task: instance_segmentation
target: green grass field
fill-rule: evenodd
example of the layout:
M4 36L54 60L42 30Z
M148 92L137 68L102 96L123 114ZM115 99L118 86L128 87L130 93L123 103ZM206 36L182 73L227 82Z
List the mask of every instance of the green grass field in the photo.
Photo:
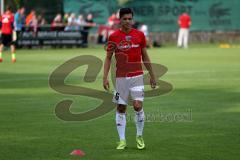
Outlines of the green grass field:
M187 50L183 50L172 47L149 50L149 54L153 62L165 65L169 70L161 79L171 83L174 88L169 94L145 99L144 106L145 114L154 115L161 113L165 115L172 114L191 114L191 119L186 121L175 120L163 121L153 120L145 123L144 137L147 148L141 151L136 149L135 138L135 124L131 121L127 122L126 134L128 146L127 150L121 151L115 150L118 137L115 125L115 112L113 111L100 118L86 122L69 122L60 120L55 116L54 111L56 104L64 99L74 100L72 112L82 112L98 106L102 101L91 97L65 95L56 92L49 87L48 78L52 71L67 60L80 55L93 55L103 59L105 54L103 49L99 47L88 49L54 49L18 50L17 55L17 63L11 64L9 51L4 52L4 62L0 64L0 160L75 160L79 159L88 160L121 160L125 159L138 160L232 160L238 160L240 156L240 81L240 49L235 48L227 49L220 49L213 45L196 45ZM100 73L95 83L87 83L82 80L86 66L74 70L67 80L68 83L102 90L102 75ZM73 150L80 148L87 154L83 158L73 157L68 154ZM128 111L130 116L133 109L129 106Z

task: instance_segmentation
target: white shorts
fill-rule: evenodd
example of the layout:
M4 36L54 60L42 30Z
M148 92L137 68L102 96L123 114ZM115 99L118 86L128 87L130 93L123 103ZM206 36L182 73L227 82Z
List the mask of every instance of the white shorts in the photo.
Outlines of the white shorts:
M117 104L127 105L129 96L129 91L131 95L131 98L134 100L143 101L144 99L144 88L143 75L138 75L140 76L128 77L122 77L116 78L116 84L114 93L113 102Z

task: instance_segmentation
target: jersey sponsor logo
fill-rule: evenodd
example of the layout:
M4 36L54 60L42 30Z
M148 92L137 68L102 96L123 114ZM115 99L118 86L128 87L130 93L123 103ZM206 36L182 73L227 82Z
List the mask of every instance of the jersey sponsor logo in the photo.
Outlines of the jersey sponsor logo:
M114 43L116 42L110 42L112 41L107 42L107 43L104 47L104 49L108 52L114 52L116 51L117 53L117 50L122 51L126 51L130 49L131 48L137 48L141 46L138 44L133 44L131 43L133 42L124 40L122 41L118 44Z
M141 45L137 44L132 44L131 48L132 47L133 48L137 48Z
M124 40L120 42L117 46L118 49L122 51L124 51L128 50L132 48L137 48L141 45L137 44L133 44L131 43L133 42Z
M137 44L131 44L133 45L128 44L126 45L119 45L118 48L119 49L121 50L124 49L137 48L141 45Z

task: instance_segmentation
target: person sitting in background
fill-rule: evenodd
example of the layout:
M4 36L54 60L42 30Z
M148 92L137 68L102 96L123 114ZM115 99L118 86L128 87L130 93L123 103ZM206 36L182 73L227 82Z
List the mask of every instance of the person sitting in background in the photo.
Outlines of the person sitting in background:
M66 31L73 31L77 30L76 16L73 12L68 19L68 22L66 27L65 28Z
M22 7L18 9L14 16L14 29L16 32L16 34L12 34L16 37L13 37L13 41L17 41L20 35L21 31L23 31L25 26L25 17L24 12L25 14L25 9L26 8ZM16 47L19 47L17 42L15 43Z
M38 27L41 27L47 24L47 22L43 15L41 14L37 16L38 23Z
M120 19L119 21L118 11L117 13L113 13L108 19L108 24L113 31L114 29L114 31L118 29L119 27Z
M119 12L118 10L115 15L115 13L114 13L109 17L108 21L108 25L110 25L110 26L107 33L107 37L109 37L114 31L118 30L120 26L118 25L120 25Z
M85 19L84 18L82 14L81 13L78 17L78 20L77 18L76 22L78 26L78 30L82 30L84 25L86 25Z
M32 20L34 15L36 16L36 14L35 10L33 10L27 15L26 20L26 25L29 26Z
M69 14L67 13L65 13L63 17L63 22L64 26L66 26L68 22Z
M115 13L111 13L113 14L108 18L108 24L110 27L114 25L115 21L117 18Z
M30 29L32 32L33 30L35 37L38 29L38 20L36 14L33 14L32 18L29 24Z
M52 20L51 26L51 30L56 31L63 31L64 29L64 24L63 23L61 14L57 14L53 21Z

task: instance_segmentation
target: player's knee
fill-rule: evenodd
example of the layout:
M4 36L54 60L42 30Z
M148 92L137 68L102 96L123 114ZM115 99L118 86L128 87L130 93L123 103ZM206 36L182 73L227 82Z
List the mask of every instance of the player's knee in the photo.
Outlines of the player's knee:
M142 102L140 101L133 101L133 106L135 111L140 111L142 108Z
M124 105L118 104L117 107L117 111L120 113L125 113L126 111L126 106Z

